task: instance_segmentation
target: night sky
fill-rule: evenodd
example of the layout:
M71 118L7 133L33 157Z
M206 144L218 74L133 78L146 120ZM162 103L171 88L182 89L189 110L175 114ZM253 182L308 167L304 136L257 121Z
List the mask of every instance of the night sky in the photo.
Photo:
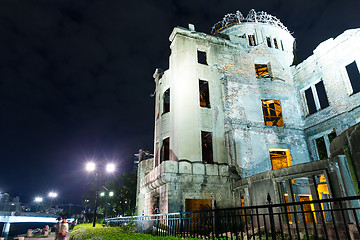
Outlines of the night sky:
M82 192L86 190L89 177L84 170L84 163L90 159L116 161L119 173L133 169L134 154L141 148L153 151L154 99L150 95L156 90L152 76L157 67L168 69L169 45L169 36L174 26L188 27L188 23L194 24L197 31L210 33L211 27L227 13L234 13L239 10L245 15L253 8L257 11L265 11L279 18L296 39L298 60L304 60L318 44L327 39L338 35L347 29L360 27L360 1L302 0L295 1L285 0L270 1L170 0L139 0L131 1L109 0L0 0L0 91L1 113L0 152L1 156L0 179L0 192L7 192L14 196L19 195L23 202L31 202L36 195L46 196L50 190L58 191L58 203L80 203Z

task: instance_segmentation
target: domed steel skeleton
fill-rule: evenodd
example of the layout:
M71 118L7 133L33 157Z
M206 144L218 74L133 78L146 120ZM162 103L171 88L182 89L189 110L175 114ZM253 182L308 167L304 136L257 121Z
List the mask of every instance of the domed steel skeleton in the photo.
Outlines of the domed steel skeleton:
M236 11L235 15L233 13L225 15L223 19L215 24L212 28L211 33L215 34L224 29L230 26L244 22L254 22L270 24L276 26L277 26L289 32L289 30L282 23L279 19L263 11L259 12L257 12L253 9L249 11L248 15L245 18L240 11Z

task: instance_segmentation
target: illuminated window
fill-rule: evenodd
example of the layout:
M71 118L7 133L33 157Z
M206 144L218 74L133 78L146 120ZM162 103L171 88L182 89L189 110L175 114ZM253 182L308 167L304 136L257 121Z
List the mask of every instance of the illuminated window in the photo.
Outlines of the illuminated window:
M277 50L278 48L278 44L276 39L274 39L274 46Z
M201 131L202 147L202 159L203 163L211 164L215 163L213 162L213 158L212 139L212 133L210 132Z
M303 91L305 96L306 101L309 115L310 115L316 112L329 106L327 95L323 81L320 81L315 84L311 85L310 87Z
M160 163L164 162L162 161L170 160L170 140L168 136L167 138L163 139L162 149L161 150L161 154Z
M164 92L163 99L163 114L164 114L170 111L170 88L168 89Z
M200 106L203 107L210 108L209 90L208 82L207 81L199 80L199 90L200 102Z
M312 223L314 219L315 221L314 209L314 205L312 204L302 204L302 206L304 213L304 218L306 223ZM312 196L307 194L299 194L299 198L300 202L311 201L312 201Z
M267 46L271 48L272 46L270 37L266 37L267 45Z
M350 82L352 87L353 92L351 93L354 94L360 92L360 76L358 68L356 63L355 61L350 64L346 66L346 70L349 77Z
M265 126L274 126L283 127L284 125L282 116L282 112L280 102L279 100L267 99L262 99L262 105L264 120Z
M255 36L253 35L248 35L249 43L250 46L256 46Z
M206 52L198 50L197 53L197 55L198 63L206 65L208 65L207 62L207 57Z
M272 166L272 170L274 170L287 167L292 166L291 160L290 151L289 149L270 149L269 151L270 155L270 158Z
M255 64L255 70L257 79L258 78L266 78L270 77L269 71L268 69L268 65L266 64Z

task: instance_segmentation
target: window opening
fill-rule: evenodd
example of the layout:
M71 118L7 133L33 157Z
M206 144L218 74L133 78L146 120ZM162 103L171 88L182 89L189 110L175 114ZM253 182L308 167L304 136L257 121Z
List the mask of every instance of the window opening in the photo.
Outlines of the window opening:
M160 165L163 161L170 160L170 147L169 149L170 145L170 140L168 136L167 138L163 139L161 154Z
M262 105L264 120L265 126L274 126L283 127L284 125L282 116L282 112L281 105L279 100L267 99L262 99Z
M270 158L272 166L272 170L274 170L287 167L292 166L291 160L290 151L289 149L279 150L275 149L271 149L269 150L270 156Z
M268 69L268 65L266 64L255 64L255 70L257 79L258 78L266 78L270 77L269 71Z
M324 81L319 81L315 86L319 100L320 105L321 109L323 109L329 106L329 104L327 96L323 82Z
M198 50L197 53L198 63L206 65L208 65L207 62L207 57L206 52Z
M285 181L281 181L283 182L280 182L280 184L282 188L282 194L284 194L284 198L282 199L286 202L284 203L289 203L289 199L288 194L289 194L287 190ZM292 224L292 220L290 212L291 212L290 206L286 206L286 212L288 213L287 215L289 223L290 224Z
M318 152L318 155L320 160L327 159L328 157L326 146L325 142L324 137L321 137L315 140Z
M277 50L278 48L278 44L276 39L274 37L274 46Z
M327 159L329 158L330 150L330 144L336 137L336 132L334 131L330 133L319 138L315 139L319 160Z
M313 217L314 217L316 223L316 221L315 216L313 212L314 211L314 207L313 204L302 204L303 209L304 213L304 218L306 223L312 223L313 221ZM312 196L310 195L299 195L299 198L300 202L308 201L312 201ZM313 215L312 217L311 214L313 214Z
M245 205L245 201L244 196L241 196L240 198L240 202L241 206L243 209L241 211L243 221L245 222L245 208L244 210Z
M358 68L356 63L355 61L350 64L346 66L346 70L351 84L353 90L353 94L360 92L360 76Z
M309 114L312 114L316 112L317 111L314 98L312 91L311 87L310 89L309 87L306 91L305 89L305 95L306 99L309 112Z
M203 163L211 164L215 163L213 161L213 157L212 138L212 133L210 132L201 131L202 145L202 159Z
M271 41L270 37L266 37L267 45L270 49L272 47L271 42Z
M327 183L326 178L324 174L320 175L319 177L319 175L315 176L316 185L318 193L319 199L320 200L325 199L329 199L330 197L330 195ZM321 203L321 207L324 212L323 213L326 222L332 222L332 217L330 211L331 207L329 202L323 202L325 203Z
M170 88L168 89L164 92L163 99L163 114L164 114L168 112L170 112Z
M329 104L325 88L323 81L316 82L318 83L312 85L304 91L306 101L308 109L309 115L310 115L316 112L329 106Z
M249 43L250 46L256 46L255 36L253 35L248 35Z
M284 51L283 42L284 41L280 40L281 48L282 51Z
M200 106L203 107L210 108L209 90L208 82L207 81L199 80L199 90L200 102Z
M334 131L332 132L329 134L328 133L329 142L331 143L337 136L336 132Z
M159 164L160 157L159 154L159 144L157 141L156 145L155 152L154 160L155 158L155 169Z

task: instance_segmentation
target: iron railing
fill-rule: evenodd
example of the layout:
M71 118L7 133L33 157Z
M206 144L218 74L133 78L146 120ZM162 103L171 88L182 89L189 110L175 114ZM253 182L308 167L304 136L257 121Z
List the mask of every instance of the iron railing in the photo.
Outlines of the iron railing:
M136 231L161 236L173 236L190 237L206 239L308 239L360 239L359 221L360 219L360 196L350 197L297 202L278 204L272 204L270 198L268 198L268 204L259 206L254 206L186 212L140 216L108 218L104 221L110 226L127 225L133 225Z

